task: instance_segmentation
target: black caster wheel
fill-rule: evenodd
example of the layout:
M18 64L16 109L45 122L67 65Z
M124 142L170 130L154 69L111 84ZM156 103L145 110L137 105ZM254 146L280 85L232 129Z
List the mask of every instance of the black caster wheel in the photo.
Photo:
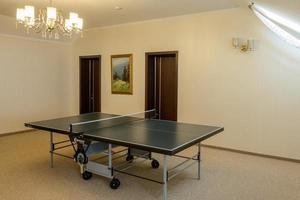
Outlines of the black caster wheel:
M86 171L82 174L82 178L85 180L88 180L92 178L93 174L90 172Z
M130 155L129 154L126 158L126 162L127 160L128 162L133 160L134 158L134 156Z
M156 169L159 168L159 162L157 160L153 159L151 163L152 168Z
M116 178L113 178L110 183L110 187L113 189L117 189L120 185L120 181Z
M85 152L81 150L77 150L74 156L75 161L80 164L87 164L88 162L88 158L85 153Z

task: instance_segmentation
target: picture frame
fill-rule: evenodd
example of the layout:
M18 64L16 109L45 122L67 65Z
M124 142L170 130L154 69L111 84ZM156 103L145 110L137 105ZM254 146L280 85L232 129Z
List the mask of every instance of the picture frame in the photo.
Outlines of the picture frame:
M133 65L132 67L133 60L133 55L131 54L124 54L120 55L111 55L111 90L112 94L123 94L132 95L133 93Z

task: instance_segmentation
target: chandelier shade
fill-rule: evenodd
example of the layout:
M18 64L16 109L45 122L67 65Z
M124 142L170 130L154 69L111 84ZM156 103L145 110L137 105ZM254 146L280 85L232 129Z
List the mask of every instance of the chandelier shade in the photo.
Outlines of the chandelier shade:
M54 20L55 22L57 14L56 8L52 7L47 7L47 20L52 20L53 21Z
M23 25L26 29L28 33L32 31L36 33L41 33L42 37L47 38L53 38L58 39L62 36L67 37L72 37L73 34L82 34L83 26L83 19L79 17L77 13L73 12L69 12L69 18L65 18L62 13L52 6L50 1L50 6L42 9L38 9L38 15L35 14L35 6L26 5L22 8L17 8L16 13L16 17L17 25L19 24Z
M25 21L25 10L21 8L18 8L17 10L16 17L17 21Z

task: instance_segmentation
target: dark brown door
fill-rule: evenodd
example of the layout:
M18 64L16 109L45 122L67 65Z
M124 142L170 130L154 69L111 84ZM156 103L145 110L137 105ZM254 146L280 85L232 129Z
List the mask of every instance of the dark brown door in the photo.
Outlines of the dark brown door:
M169 120L177 121L177 108L178 74L178 64L177 60L178 52L160 52L158 53L146 53L146 110L156 109L156 114L158 119Z
M99 56L83 56L81 57L80 58L80 114L88 113L93 112L100 112L101 110L101 96L100 98L101 90L100 92L101 86L101 74L100 76L101 68L100 64L101 62L101 57Z

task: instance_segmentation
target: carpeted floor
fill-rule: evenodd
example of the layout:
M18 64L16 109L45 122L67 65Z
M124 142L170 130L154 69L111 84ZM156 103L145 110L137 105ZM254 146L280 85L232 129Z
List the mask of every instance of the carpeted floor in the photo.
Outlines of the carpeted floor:
M66 199L79 200L83 199L88 200L112 200L116 199L133 200L147 200L162 199L162 186L154 183L138 179L121 174L116 176L121 180L121 187L117 190L113 190L109 188L109 181L99 176L94 176L90 181L85 181L80 177L79 168L73 161L60 157L55 157L54 168L49 168L49 159L48 148L49 134L38 131L0 137L0 200L7 200L17 199L28 200L61 200ZM176 200L194 200L198 199L205 200L300 200L300 164L290 162L264 158L218 150L207 148L202 148L201 181L196 180L197 172L197 166L195 165L179 176L170 181L168 186L169 192L169 199ZM151 178L160 174L161 169L155 170L151 169L150 163L145 162L138 167L130 169L138 173L150 173ZM190 154L194 149L192 148L183 154ZM154 154L154 157L161 159L160 155ZM176 162L173 158L172 165Z

